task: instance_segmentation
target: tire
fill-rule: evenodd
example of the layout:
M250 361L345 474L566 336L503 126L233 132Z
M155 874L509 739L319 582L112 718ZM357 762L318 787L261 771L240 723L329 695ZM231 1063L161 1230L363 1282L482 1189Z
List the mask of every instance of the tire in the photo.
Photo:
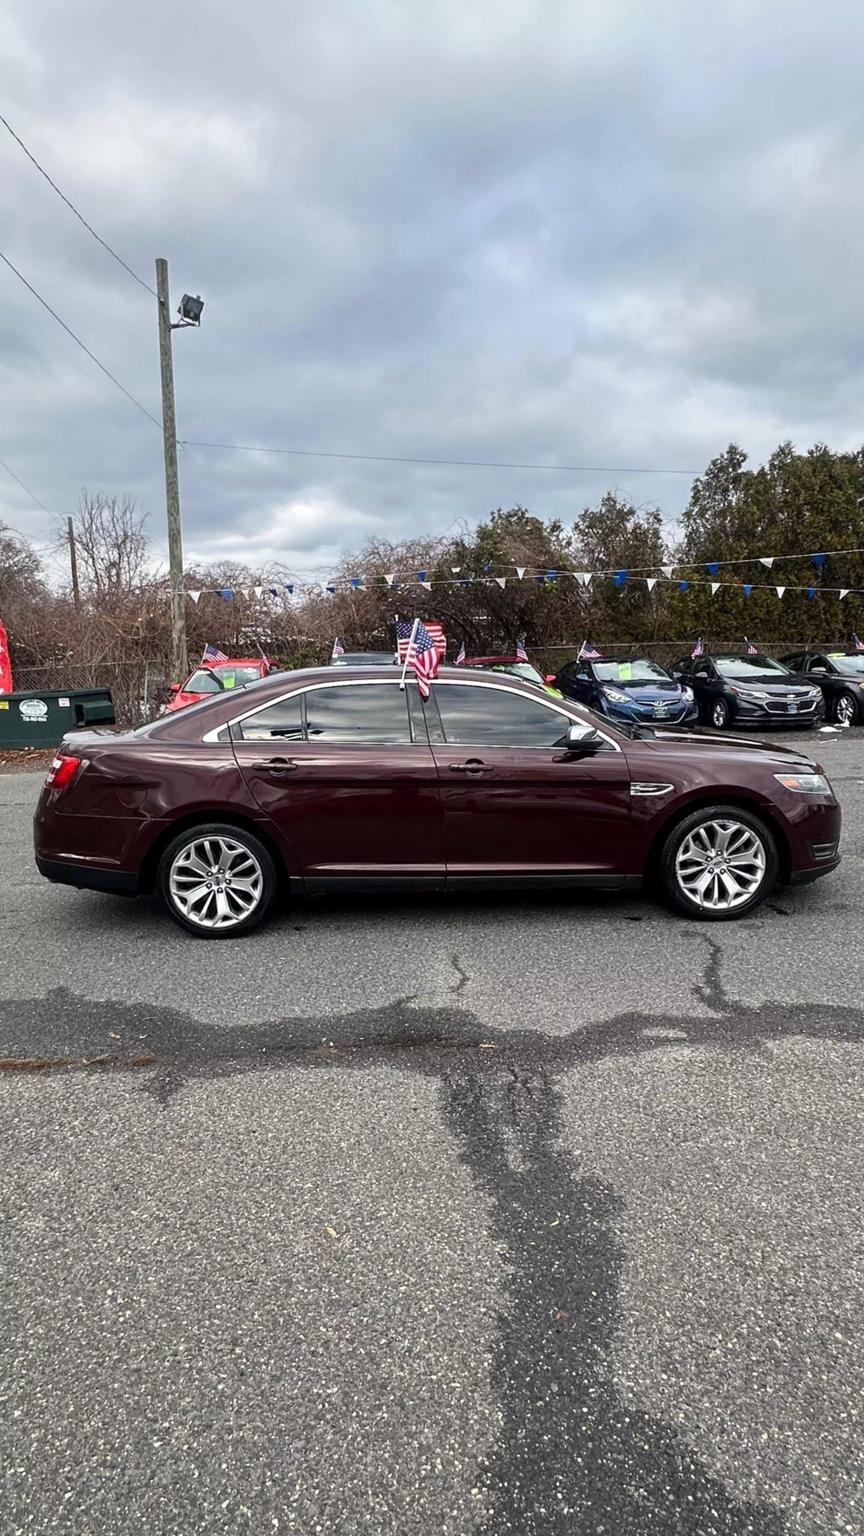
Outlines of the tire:
M839 724L857 725L858 721L858 700L851 692L843 691L834 699L833 718Z
M660 879L664 896L678 911L698 920L723 921L746 916L768 897L776 884L779 873L779 858L774 834L759 816L737 806L719 804L700 808L679 822L670 832L662 848L660 858ZM695 891L696 882L706 872L710 857L723 852L723 831L732 845L733 856L742 860L730 873L731 882L746 888L737 898L730 894L728 882L720 871L709 879L700 898Z
M157 881L159 891L170 916L178 925L199 938L226 939L246 934L262 921L271 907L277 888L276 872L272 856L264 844L252 833L232 824L215 822L193 826L184 830L166 848L160 860ZM220 873L232 877L220 885ZM194 900L189 899L192 892L201 892ZM206 878L208 874L214 877L209 885Z
M710 706L710 719L712 724L717 729L726 729L730 723L731 713L728 703L724 698L717 698Z

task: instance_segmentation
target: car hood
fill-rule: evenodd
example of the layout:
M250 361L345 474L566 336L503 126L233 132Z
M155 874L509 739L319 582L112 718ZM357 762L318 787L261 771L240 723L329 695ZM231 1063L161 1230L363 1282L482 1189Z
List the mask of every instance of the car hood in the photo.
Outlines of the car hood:
M682 760L698 757L716 762L723 760L754 763L754 759L760 760L767 768L788 771L794 768L814 772L824 771L807 753L802 747L794 744L784 745L755 738L728 735L718 736L700 732L655 728L649 736L640 737L632 744L645 749L651 754L666 757L671 767L675 760Z
M682 693L682 685L670 679L667 683L661 681L648 683L640 682L617 682L599 685L601 689L607 686L615 688L625 692L637 702L669 701L679 698Z
M746 690L763 691L773 695L785 696L791 693L808 693L818 685L814 682L798 674L793 674L787 679L779 680L774 677L770 677L747 679L722 679L736 688L742 688Z

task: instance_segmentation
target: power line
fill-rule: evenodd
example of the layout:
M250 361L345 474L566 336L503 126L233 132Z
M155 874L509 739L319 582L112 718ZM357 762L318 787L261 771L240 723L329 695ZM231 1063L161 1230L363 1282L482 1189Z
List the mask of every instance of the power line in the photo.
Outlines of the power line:
M490 461L352 453L183 439L183 446L241 452L266 453L290 456L313 457L336 460L464 467L500 468L571 473L589 473L643 475L679 475L694 476L702 472L694 469L676 468L595 466L501 461Z
M136 408L140 411L161 431L163 427L163 423L132 395L71 329L14 265L4 253L0 250L0 258L29 291L95 364L100 370Z
M155 297L155 290L129 266L126 262L95 230L66 195L60 189L29 149L4 116L0 113L0 122L20 147L30 161L79 221L96 240L125 270L136 282Z
M26 493L37 506L45 513L50 516L54 515L50 511L23 480L0 457L0 466Z

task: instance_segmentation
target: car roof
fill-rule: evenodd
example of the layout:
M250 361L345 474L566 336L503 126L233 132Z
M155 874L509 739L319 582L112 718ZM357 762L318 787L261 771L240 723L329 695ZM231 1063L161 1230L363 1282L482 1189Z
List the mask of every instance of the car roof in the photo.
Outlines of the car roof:
M524 658L518 656L514 654L504 653L484 656L474 656L466 657L465 662L461 665L477 665L493 663L520 663L524 664Z
M192 669L192 673L203 669L210 670L220 666L254 665L259 666L263 664L270 665L264 658L257 656L230 656L221 661L208 662L203 659Z

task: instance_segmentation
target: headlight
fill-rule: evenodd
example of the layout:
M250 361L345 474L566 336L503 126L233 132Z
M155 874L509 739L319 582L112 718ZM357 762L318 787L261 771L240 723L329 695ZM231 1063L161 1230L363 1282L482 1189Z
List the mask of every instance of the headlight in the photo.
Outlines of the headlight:
M863 692L864 690L864 681L863 681L858 684L859 690L860 688Z
M810 693L811 697L817 698L821 697L822 689L817 687L810 689Z
M766 691L746 689L735 687L732 690L744 700L761 701L767 700L771 697Z
M692 702L694 695L693 689L688 686L682 686L682 696L687 703ZM864 683L860 686L864 687Z
M785 788L794 792L809 794L828 795L832 794L831 786L826 777L820 774L774 774L775 780Z
M631 703L629 695L622 690L612 687L604 686L603 691L604 695L611 701L621 703Z

